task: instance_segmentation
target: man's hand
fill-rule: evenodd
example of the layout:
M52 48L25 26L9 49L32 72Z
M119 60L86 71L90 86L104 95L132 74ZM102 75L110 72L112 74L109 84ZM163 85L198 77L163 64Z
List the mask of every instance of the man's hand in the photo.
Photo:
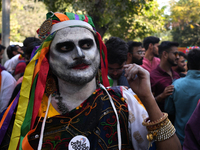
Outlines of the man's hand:
M168 85L170 86L167 86L164 90L162 94L162 98L164 99L170 95L172 95L174 88L174 86L172 85Z
M166 98L170 95L172 95L174 88L174 86L172 85L167 86L164 90L163 93L162 93L156 97L156 101L159 102L161 102L165 100L165 98Z
M127 79L131 88L138 96L141 100L146 99L147 97L152 95L151 90L150 81L150 77L149 72L138 65L134 64L126 64L128 65L124 65L125 71L125 77L127 77Z

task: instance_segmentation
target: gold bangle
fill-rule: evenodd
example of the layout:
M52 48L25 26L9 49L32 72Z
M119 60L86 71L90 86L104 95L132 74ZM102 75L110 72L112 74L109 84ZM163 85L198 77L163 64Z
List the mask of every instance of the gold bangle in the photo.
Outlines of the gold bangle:
M166 124L167 125L165 125L159 129L157 130L149 131L147 137L147 138L150 142L154 140L155 141L163 141L167 139L168 139L174 135L176 130L175 129L170 120L168 119L167 118Z
M155 121L150 121L150 119L148 118L146 119L141 123L145 126L153 126L158 124L162 122L168 118L168 114L167 113L163 113L163 116L159 119Z

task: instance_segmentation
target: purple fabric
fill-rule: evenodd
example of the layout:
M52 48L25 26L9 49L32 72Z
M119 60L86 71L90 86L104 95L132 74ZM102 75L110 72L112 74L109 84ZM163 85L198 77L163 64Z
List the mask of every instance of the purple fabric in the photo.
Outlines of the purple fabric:
M6 70L6 68L5 68L0 64L1 71L2 70Z
M75 16L75 20L79 20L79 17L76 13Z
M185 137L183 146L183 150L200 150L200 103L199 103L196 108L185 127Z
M10 109L6 117L0 130L1 135L0 138L0 144L1 146L1 141L2 143L4 137L9 125L15 109L18 103L19 97L19 95L20 91L19 91Z
M30 59L31 58L30 60L34 57L36 50L41 46L35 46L35 47L32 52L31 55Z
M174 80L180 78L179 74L174 71L171 68L173 79L172 79L170 75L166 72L158 65L156 68L157 69L152 70L150 74L151 87L152 91L153 92L155 97L162 93L167 86L171 85ZM164 101L159 103L158 104L160 108L162 112L163 110L164 112Z

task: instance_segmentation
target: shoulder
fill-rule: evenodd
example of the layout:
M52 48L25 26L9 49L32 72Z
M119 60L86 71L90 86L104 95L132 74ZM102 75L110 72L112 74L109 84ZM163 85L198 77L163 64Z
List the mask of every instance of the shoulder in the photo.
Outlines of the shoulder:
M8 71L4 70L1 72L2 80L5 81L3 80L10 82L16 82L16 80L14 78Z
M159 62L160 62L160 58L156 57L154 57L154 61Z

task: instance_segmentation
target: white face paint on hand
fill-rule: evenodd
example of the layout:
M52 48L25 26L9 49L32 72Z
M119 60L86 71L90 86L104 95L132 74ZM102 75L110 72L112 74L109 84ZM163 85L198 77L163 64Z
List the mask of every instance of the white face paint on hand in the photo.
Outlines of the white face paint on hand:
M92 80L95 76L97 72L100 62L100 56L95 40L94 36L92 32L85 28L78 27L74 27L72 28L66 27L66 28L59 30L56 34L51 44L50 48L50 52L49 59L50 67L54 74L61 79L67 82L80 85L85 84Z

